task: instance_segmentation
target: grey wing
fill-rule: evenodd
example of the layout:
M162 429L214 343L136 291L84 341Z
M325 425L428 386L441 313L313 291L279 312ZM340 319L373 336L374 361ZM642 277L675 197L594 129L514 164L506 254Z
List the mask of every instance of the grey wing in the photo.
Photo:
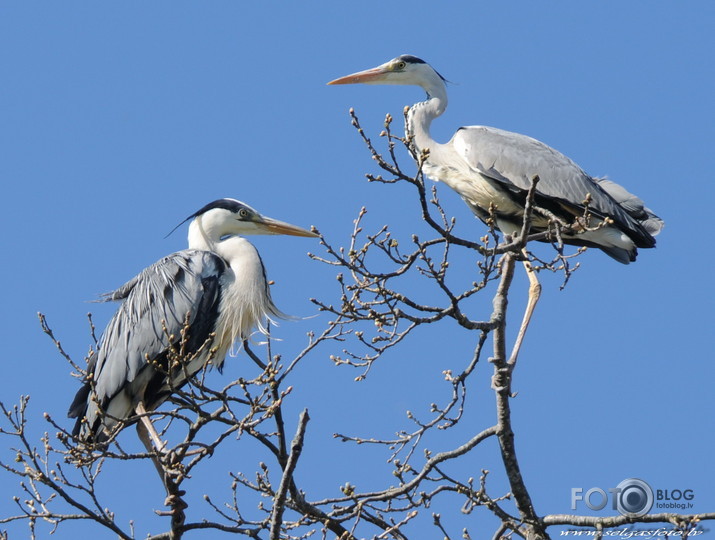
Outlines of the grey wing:
M209 336L218 312L219 296L219 280L226 267L221 258L207 251L186 250L168 256L149 267L116 291L105 296L110 299L125 298L103 333L95 359L87 368L93 381L97 399L104 408L120 392L134 381L146 367L149 359L153 360L165 354L170 345L170 336L174 336L174 343L178 342L181 331L188 319L189 329L188 351L197 350ZM74 431L79 431L81 419L86 416L91 430L96 432L97 426L93 426L93 404L89 398L90 385L86 382L70 407L69 417L78 417L78 424Z
M541 202L550 202L569 209L578 215L583 208L583 203L589 194L591 198L590 210L601 217L609 217L641 247L651 247L656 243L650 234L657 228L645 226L641 223L645 209L642 201L611 181L597 180L587 174L569 158L540 141L524 135L484 126L470 126L459 129L452 140L455 151L474 169L510 189L525 191L531 187L532 178L538 174L537 197L541 197ZM618 197L617 193L622 192L628 196ZM659 220L651 211L651 216Z
M648 208L640 198L628 192L626 189L606 178L594 178L601 188L617 201L620 206L626 210L629 214L637 219L646 230L649 233L654 236L658 234L664 226L664 222Z

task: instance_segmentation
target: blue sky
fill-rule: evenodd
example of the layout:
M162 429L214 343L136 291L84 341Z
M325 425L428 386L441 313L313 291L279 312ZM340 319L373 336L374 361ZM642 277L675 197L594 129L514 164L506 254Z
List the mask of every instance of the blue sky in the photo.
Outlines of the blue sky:
M566 290L559 291L559 278L544 275L544 291L516 373L513 409L522 467L539 513L568 513L572 487L613 487L627 477L640 477L659 489L694 489L694 511L712 511L715 504L712 482L713 412L713 258L709 235L715 190L710 175L715 168L715 35L715 6L710 2L449 2L383 2L241 3L234 2L4 3L0 6L0 171L4 299L1 328L5 358L0 397L6 404L31 393L31 412L38 420L44 410L61 420L78 385L37 324L36 312L43 311L67 350L79 361L89 348L86 315L91 310L100 329L112 314L112 306L87 303L119 285L162 256L185 247L185 227L165 238L176 223L219 196L239 198L270 216L304 226L316 225L334 245L345 244L360 206L369 206L368 227L389 224L406 239L421 226L406 200L407 190L367 184L363 175L376 169L349 122L347 110L354 106L365 128L376 136L386 112L399 117L404 106L423 98L420 89L406 87L326 86L325 82L407 52L425 59L451 82L449 109L433 126L433 137L444 142L460 125L483 124L528 134L562 151L593 175L607 175L641 197L667 222L656 249L641 251L638 263L625 267L592 250ZM440 372L466 363L476 336L444 324L408 340L399 353L383 359L364 383L353 382L356 372L333 366L325 349L306 360L295 374L289 414L309 406L312 419L299 472L313 499L336 495L346 481L384 488L385 455L371 449L364 454L331 438L335 431L384 436L409 426L404 410L427 412L430 402L447 398ZM321 252L317 241L263 236L255 240L274 285L273 296L281 310L305 318L316 314L309 297L335 301L338 292L332 270L307 259L306 251ZM150 484L117 505L121 519L137 518L137 535L158 531L161 524L148 510L164 500L158 485ZM282 323L276 331L284 356L302 348L307 330L322 328L322 317ZM439 185L440 198L463 236L481 236L484 230L454 193ZM471 393L476 401L469 417L477 433L493 419L486 364ZM258 458L244 438L213 460L215 471L253 469ZM147 470L107 471L107 491L123 486L136 491ZM467 467L498 469L496 447L486 445L467 460ZM484 512L446 522L454 531L492 526ZM241 358L230 359L223 377L241 377L247 363ZM0 508L9 508L13 486L6 476L0 483ZM523 306L526 281L520 271L511 303ZM491 296L474 303L475 317L488 317ZM58 537L90 529L67 527ZM495 477L495 493L505 486Z

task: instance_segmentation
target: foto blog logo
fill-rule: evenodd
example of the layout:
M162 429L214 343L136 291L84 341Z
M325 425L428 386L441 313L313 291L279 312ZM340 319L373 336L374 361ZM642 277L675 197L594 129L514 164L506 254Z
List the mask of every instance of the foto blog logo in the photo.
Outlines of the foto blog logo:
M642 480L635 478L630 478L622 481L614 488L607 488L610 495L612 509L623 515L631 517L637 517L647 514L653 506L654 500L654 493L649 484ZM582 502L590 509L596 511L603 509L608 504L609 496L603 488L593 487L584 492L582 488L571 488L571 509L576 511L577 503Z

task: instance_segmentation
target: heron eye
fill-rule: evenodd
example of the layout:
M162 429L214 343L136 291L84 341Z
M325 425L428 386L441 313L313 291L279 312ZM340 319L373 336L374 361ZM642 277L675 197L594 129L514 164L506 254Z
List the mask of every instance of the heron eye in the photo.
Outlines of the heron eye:
M249 214L248 210L242 208L242 209L239 210L239 216L242 218L246 218L250 215Z
M401 61L397 63L397 68L400 69L404 69L406 66L406 62L402 61Z

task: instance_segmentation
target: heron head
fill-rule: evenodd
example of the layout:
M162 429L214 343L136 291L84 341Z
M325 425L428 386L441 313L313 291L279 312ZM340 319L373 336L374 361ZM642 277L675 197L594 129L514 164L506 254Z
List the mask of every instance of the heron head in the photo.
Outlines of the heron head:
M248 205L235 199L226 198L216 200L206 205L183 221L193 220L189 228L189 247L197 247L214 244L226 236L241 235L287 235L309 237L317 237L318 235L306 229L264 216Z
M357 84L355 83L374 84L416 85L425 88L433 85L436 78L445 83L445 79L428 64L421 59L411 55L402 55L376 67L358 72L330 81L327 85Z

